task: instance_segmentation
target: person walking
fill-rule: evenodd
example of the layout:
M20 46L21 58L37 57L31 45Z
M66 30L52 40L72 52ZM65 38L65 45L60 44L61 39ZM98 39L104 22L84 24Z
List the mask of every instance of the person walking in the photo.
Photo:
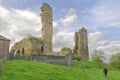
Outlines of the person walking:
M106 77L107 77L108 71L109 70L105 67L104 66L103 72L105 76Z

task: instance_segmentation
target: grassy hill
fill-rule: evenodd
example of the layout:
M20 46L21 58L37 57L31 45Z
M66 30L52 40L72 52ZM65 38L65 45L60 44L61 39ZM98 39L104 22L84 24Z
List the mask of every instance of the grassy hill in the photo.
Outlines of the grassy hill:
M107 78L105 78L102 71L103 71L102 68L98 68L98 64L97 66L96 63L90 62L75 62L73 67L61 66L44 63L38 62L27 61L21 60L10 60L9 62L8 60L4 66L4 71L2 72L2 76L1 76L3 80L120 80L120 71L116 70L109 70L109 73ZM103 67L103 66L104 65L100 66Z

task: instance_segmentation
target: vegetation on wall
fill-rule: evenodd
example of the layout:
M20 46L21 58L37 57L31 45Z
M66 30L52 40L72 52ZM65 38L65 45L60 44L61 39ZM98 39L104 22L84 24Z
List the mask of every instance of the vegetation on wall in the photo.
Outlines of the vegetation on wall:
M67 47L65 47L61 48L61 51L64 52L72 52L72 50L71 49Z
M35 41L39 43L37 44L43 45L43 41L42 38L40 38L33 36L29 34L30 35L27 35L26 39L30 40L31 42Z

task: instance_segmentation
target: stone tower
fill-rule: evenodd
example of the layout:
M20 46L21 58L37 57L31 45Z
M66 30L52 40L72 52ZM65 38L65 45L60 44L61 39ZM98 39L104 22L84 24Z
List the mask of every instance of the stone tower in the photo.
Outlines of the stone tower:
M44 3L43 4L41 8L41 14L40 15L41 17L42 29L41 28L43 42L43 54L47 54L52 52L53 47L52 42L53 29L53 25L52 14L52 9L48 4Z
M82 61L86 61L89 60L89 56L88 53L89 55L88 50L88 44L87 31L85 28L82 28L78 31L80 32L75 32L75 44L73 52L76 54L80 55Z

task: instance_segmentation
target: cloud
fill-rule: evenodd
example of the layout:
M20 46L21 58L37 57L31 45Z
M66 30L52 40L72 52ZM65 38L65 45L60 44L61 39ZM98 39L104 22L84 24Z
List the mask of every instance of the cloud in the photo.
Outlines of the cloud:
M88 34L89 47L90 46L92 46L97 44L99 40L100 41L104 36L105 38L106 34L102 32L98 31L95 32L91 33Z
M72 32L61 31L59 32L55 35L53 39L54 45L54 49L55 51L59 51L62 47L68 47L72 49L73 49L74 43L74 33Z
M104 33L99 31L92 33L91 33L87 36L89 36L89 46L91 53L92 51L92 50L96 49L104 51L106 55L106 58L109 59L108 57L109 57L113 54L120 52L120 45L119 38L115 37L119 35L119 34L120 33L116 34L117 32L120 27L120 17L119 19L120 15L119 16L120 12L120 9L119 11L120 4L119 6L120 0L115 0L117 1L111 0L101 0L98 4L91 8L88 8L82 11L81 14L83 14L82 20L81 20L83 24L87 24L87 26L89 29L90 30L94 28L95 31L99 29L105 32L107 33ZM117 41L114 41L114 39L117 38ZM113 28L115 32L116 31L114 34L113 32ZM112 39L113 41L111 41ZM106 37L108 38L105 38Z
M66 10L65 8L65 10L66 14L67 13L65 17L60 20L61 21L63 25L68 25L73 23L77 21L77 17L76 10L74 8L70 8Z
M65 17L61 18L60 19L53 22L54 32L53 40L54 46L54 50L57 51L61 51L59 50L63 47L68 47L72 49L73 49L74 43L74 32L69 29L72 29L73 26L70 25L72 25L77 21L77 17L76 10L74 8L70 8L68 9L63 9L64 14L65 12ZM69 27L64 27L67 26L68 26L69 24Z
M104 37L106 37L106 33L100 32L101 31L97 31L93 33L89 33L88 35L89 45L90 56L95 49L100 50L102 50L105 54L106 61L108 62L112 54L115 54L120 52L120 41L113 41L105 40Z
M53 22L53 35L54 35L59 32L59 30L58 23L54 21Z
M0 0L0 6L2 4L2 0Z
M36 36L40 36L41 35L40 31L41 27L40 18L36 13L26 10L10 9L5 8L1 6L0 7L0 14L1 12L0 19L0 26L1 24L0 30L1 34L2 34L9 38L10 39L11 39L12 44L16 41L17 41L26 36L29 34Z
M109 41L107 40L101 40L103 41L99 41L96 43L100 46L108 45L109 43Z
M26 1L32 1L30 0L10 0L8 1L19 3L19 2L26 3L28 2Z
M101 25L103 25L107 27L116 27L120 26L119 22L120 20L120 19L117 18L120 17L119 13L120 15L120 11L116 10L113 9L115 8L111 9L110 10L110 6L101 5L103 6L94 7L96 8L92 9L92 11L91 11L94 16L94 17L96 20L96 21L101 23ZM105 25L105 23L106 23L106 24Z
M74 45L74 31L71 31L71 30L73 26L72 26L77 20L77 14L75 13L77 13L75 9L74 8L71 8L67 9L63 9L64 14L65 12L65 17L59 19L59 21L58 19L56 23L54 20L53 24L54 28L54 34L53 38L54 48L55 51L61 51L59 50L63 47L68 47L72 49L73 49ZM69 27L64 27L67 26Z
M93 52L97 47L98 49L98 45L99 46L107 44L107 39L106 41L103 39L106 35L107 34L99 31L97 31L95 32L89 33L88 36L88 41L89 51L89 55L90 59Z
M119 6L120 0L115 0L117 1L111 0L101 0L98 5L93 6L95 7L84 9L86 10L84 10L80 12L85 16L82 17L82 21L87 24L87 23L91 25L88 26L92 25L90 26L98 25L95 27L119 27L120 25L119 21L120 23L120 17L119 19L120 15L119 16L120 12L120 9L119 11L120 4Z
M96 49L101 50L102 50L107 54L112 55L110 54L115 54L119 52L120 52L120 43L113 43L111 42L113 41L109 42L109 44L104 46L100 46Z

